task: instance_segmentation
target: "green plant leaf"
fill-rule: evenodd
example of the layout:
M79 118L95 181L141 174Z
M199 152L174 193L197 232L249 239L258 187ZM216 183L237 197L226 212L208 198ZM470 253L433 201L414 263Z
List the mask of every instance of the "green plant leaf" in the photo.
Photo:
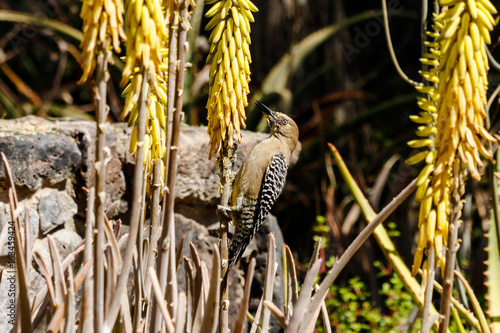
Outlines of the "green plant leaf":
M404 283L405 287L410 293L416 304L421 308L422 308L424 300L420 285L414 277L412 277L410 271L399 254L394 244L390 238L387 231L381 223L374 231L374 235L380 247L391 264L395 269L399 277ZM330 147L336 163L343 177L351 191L356 201L359 205L368 223L374 220L377 215L371 206L368 200L356 183L340 155L331 144ZM431 306L431 315L437 313L435 308Z
M63 35L70 37L76 41L81 42L83 38L83 34L80 30L76 29L57 20L50 19L19 12L8 10L0 10L0 21L18 23L30 24L44 28L48 28L53 30Z
M487 250L488 254L487 267L487 274L488 299L489 307L488 314L492 321L490 325L492 332L500 332L500 284L497 282L500 275L500 253L498 233L495 216L492 211L490 214L490 227L488 233L488 245Z

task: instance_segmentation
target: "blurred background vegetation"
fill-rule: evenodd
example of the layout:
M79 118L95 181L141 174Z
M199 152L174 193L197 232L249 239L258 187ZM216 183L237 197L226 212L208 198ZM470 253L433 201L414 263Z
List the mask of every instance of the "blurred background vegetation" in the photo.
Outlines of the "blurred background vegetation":
M327 241L322 253L326 261L341 253L364 226L365 222L350 193L336 173L326 143L331 142L336 145L359 185L371 199L376 210L384 206L417 175L418 169L406 165L404 161L412 153L405 143L414 137L415 126L407 117L418 112L415 90L398 76L391 61L384 32L380 2L315 0L254 0L259 10L252 25L251 103L248 108L248 130L263 130L260 111L253 110L253 98L257 98L272 108L289 113L300 127L302 151L298 164L289 172L286 190L273 209L283 230L285 239L301 263L307 263L316 237L320 237ZM77 0L0 0L0 117L5 118L18 118L23 116L95 118L94 97L90 85L80 86L76 84L81 75L79 41L82 22L79 16L81 2ZM483 295L483 262L486 258L484 233L489 194L481 190L483 184L469 183L459 259L478 297ZM348 265L335 285L356 294L356 290L384 313L394 310L379 293L393 275L373 237ZM392 0L388 4L393 44L402 69L411 78L419 82L421 38L421 2ZM186 122L192 125L206 125L206 104L208 88L208 67L205 63L208 33L203 30L208 20L202 19L201 26L195 22L189 38L194 42L185 87L185 104ZM407 200L390 219L392 236L408 266L412 264L418 209L413 200ZM110 68L108 103L111 109L108 121L117 122L123 105L119 83L122 63L116 58L116 64ZM500 80L497 74L491 74L490 85L495 87ZM492 123L495 127L498 105L492 109ZM44 20L50 19L63 24L54 26ZM26 24L33 18L40 21L38 25ZM202 2L198 1L197 11L203 9ZM27 14L17 16L6 10ZM493 45L493 55L499 55Z

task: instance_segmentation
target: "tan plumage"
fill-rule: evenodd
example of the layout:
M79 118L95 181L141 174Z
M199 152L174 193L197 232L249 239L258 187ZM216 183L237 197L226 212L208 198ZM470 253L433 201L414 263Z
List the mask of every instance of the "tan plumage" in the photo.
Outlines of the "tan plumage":
M231 213L232 222L235 227L235 231L229 251L229 257L228 272L239 259L255 234L265 219L270 209L281 192L284 184L290 157L298 142L299 133L298 128L294 121L283 113L272 111L258 101L257 104L264 112L270 126L270 137L256 145L250 152L236 176L233 184L232 207L225 210Z

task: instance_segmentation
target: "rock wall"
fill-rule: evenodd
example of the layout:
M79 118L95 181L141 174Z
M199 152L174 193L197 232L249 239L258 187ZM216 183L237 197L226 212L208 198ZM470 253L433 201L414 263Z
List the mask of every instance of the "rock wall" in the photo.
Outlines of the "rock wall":
M27 117L14 120L0 120L0 149L7 157L13 173L20 205L28 209L31 224L33 249L50 262L46 235L52 235L63 258L81 244L84 231L86 197L83 187L90 187L94 179L93 161L95 154L95 140L96 126L94 122L78 120L57 120L53 121L35 117ZM185 236L183 252L189 257L189 243L193 241L206 264L211 264L211 246L217 241L218 223L215 211L219 198L219 181L215 159L208 161L208 136L205 128L182 126L180 136L179 160L175 191L176 197L175 214L177 242ZM133 157L128 153L128 140L131 130L123 123L105 124L106 141L111 153L111 158L106 171L107 207L114 207L117 216L128 226L128 213L132 192ZM267 244L267 234L272 231L276 238L278 251L281 251L283 239L275 217L269 216L268 221L258 234L245 254L257 251L257 283L262 282ZM0 231L0 245L10 218L7 189L3 164L0 164ZM266 135L243 131L243 144L237 148L236 171L252 147L266 137ZM231 316L237 311L238 301L242 296L243 273L235 268L230 277L233 282ZM39 271L34 268L31 273L31 296L45 283ZM0 289L0 303L8 301L8 297L2 297L5 293L7 274L2 274ZM7 246L0 249L0 269L5 267L7 260ZM182 286L184 274L180 265L179 279ZM279 294L280 279L277 279L277 298ZM0 332L5 327L0 322Z

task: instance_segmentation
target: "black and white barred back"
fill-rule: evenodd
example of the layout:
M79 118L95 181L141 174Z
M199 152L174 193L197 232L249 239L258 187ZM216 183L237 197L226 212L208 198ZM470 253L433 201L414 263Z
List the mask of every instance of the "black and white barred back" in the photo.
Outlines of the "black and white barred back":
M231 269L234 264L238 261L243 254L246 248L266 218L270 210L283 189L287 172L287 162L285 156L278 152L273 157L266 171L257 200L249 198L246 199L246 205L241 213L239 221L234 221L236 230L229 251L229 264L227 272Z

